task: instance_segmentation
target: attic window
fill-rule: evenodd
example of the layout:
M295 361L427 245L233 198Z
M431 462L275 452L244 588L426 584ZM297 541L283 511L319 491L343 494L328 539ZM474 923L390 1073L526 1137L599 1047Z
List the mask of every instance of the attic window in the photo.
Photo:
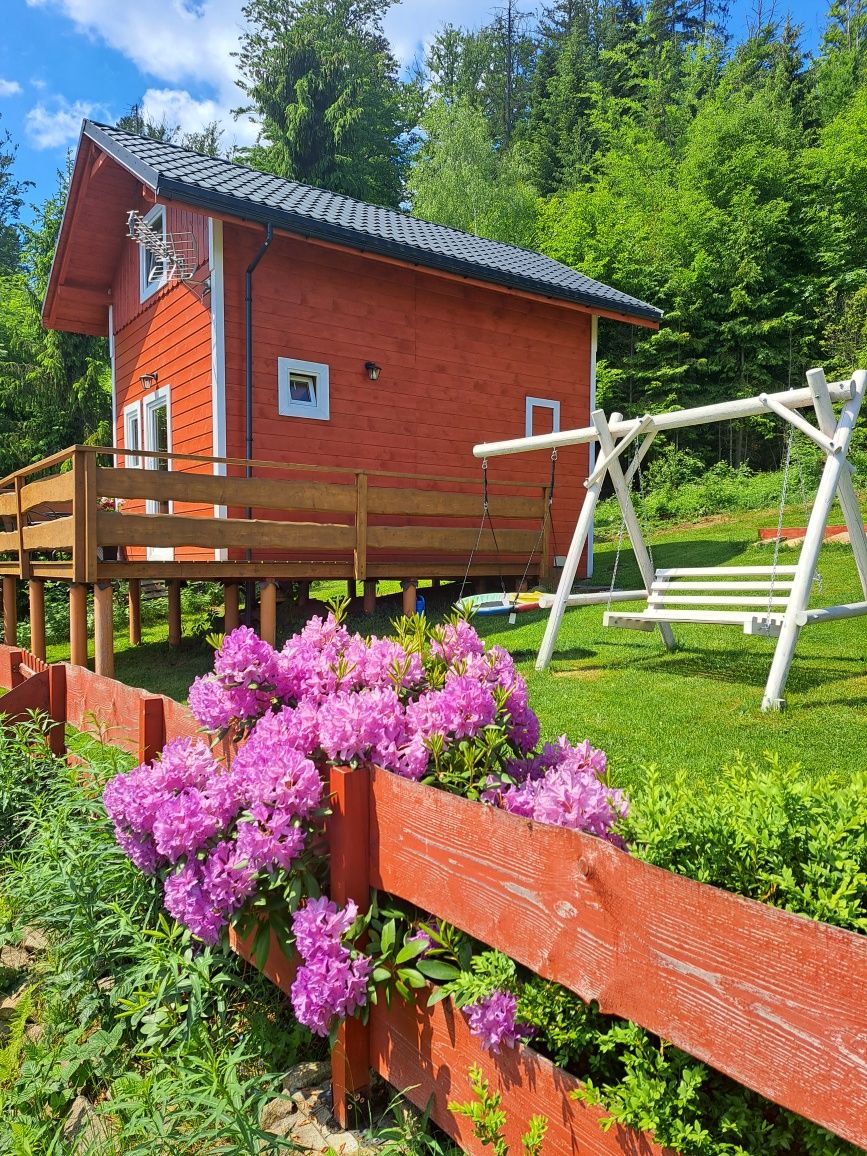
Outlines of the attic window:
M164 260L151 251L144 245L139 245L140 297L142 302L146 300L165 284L167 277L167 271ZM166 238L166 215L164 206L155 205L144 218L142 223L164 243Z
M320 420L329 420L330 413L329 400L329 370L327 365L278 357L278 411L280 415Z

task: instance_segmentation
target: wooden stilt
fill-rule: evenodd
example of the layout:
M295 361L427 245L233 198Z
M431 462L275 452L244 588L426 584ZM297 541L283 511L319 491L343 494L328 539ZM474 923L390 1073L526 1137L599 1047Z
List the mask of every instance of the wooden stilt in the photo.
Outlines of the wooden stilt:
M71 583L69 591L70 613L70 661L72 665L86 666L88 654L87 613L87 586L83 583Z
M3 576L3 591L4 643L9 646L17 646L17 582L14 576Z
M239 625L240 620L239 613L239 587L237 583L226 582L224 586L224 633L227 634L235 630Z
M376 604L377 582L373 579L366 579L364 582L363 605L363 610L365 614L371 614L375 612Z
M260 588L260 628L259 633L261 638L273 647L276 643L277 582L268 578L262 582Z
M434 578L432 581L432 589L437 590L441 587L442 583L440 578Z
M357 585L355 579L347 579L347 596L350 600L354 600L357 596Z
M134 578L129 580L128 585L129 640L131 645L136 646L141 644L141 622L140 593L141 583L140 579Z
M30 633L30 651L44 661L46 657L44 583L43 579L29 578Z
M410 617L416 613L417 599L417 579L407 579L402 582L403 596L403 614Z
M168 641L170 647L180 647L182 634L181 621L181 585L179 580L174 579L167 582L168 602Z
M303 580L298 583L298 596L297 603L300 609L308 605L310 594L310 581Z
M111 582L103 582L95 583L93 590L94 604L94 648L96 673L110 678L114 676L113 598L113 590Z

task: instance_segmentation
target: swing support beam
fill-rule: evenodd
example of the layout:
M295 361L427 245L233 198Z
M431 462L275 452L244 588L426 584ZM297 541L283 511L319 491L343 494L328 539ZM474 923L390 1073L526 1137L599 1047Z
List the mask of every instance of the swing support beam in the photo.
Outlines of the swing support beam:
M591 427L479 445L473 449L477 459L598 442L601 458L585 482L586 492L555 596L545 600L551 611L535 667L543 671L551 660L566 607L604 600L604 595L575 596L570 593L588 539L605 477L610 477L622 512L649 603L654 594L654 568L630 497L630 483L658 432L760 415L770 410L806 434L827 456L809 520L802 551L790 583L786 583L785 610L772 621L769 607L764 633L778 636L761 709L780 709L785 705L784 690L801 629L806 625L867 614L867 539L863 517L852 481L848 453L855 424L867 390L867 371L857 370L849 382L827 383L822 368L807 372L808 387L628 420L616 413L607 418L602 410L593 411ZM840 499L865 601L821 609L807 609L826 527L835 497ZM658 628L668 650L676 647L670 621L722 620L742 626L749 633L759 613L679 610L656 611L634 616L629 624L622 615L619 623L649 630ZM624 449L643 437L631 464L624 473L620 460ZM819 426L813 426L796 411L812 406ZM844 403L838 420L833 409L834 403ZM773 588L776 565L770 583Z

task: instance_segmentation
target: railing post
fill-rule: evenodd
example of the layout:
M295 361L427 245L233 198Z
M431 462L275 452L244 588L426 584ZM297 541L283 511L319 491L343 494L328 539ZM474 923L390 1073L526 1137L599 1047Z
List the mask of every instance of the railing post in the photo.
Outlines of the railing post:
M139 713L138 757L140 763L152 762L165 744L165 727L164 704L162 696L154 695L140 698Z
M66 667L61 663L51 664L47 669L49 689L49 714L54 724L49 733L49 745L52 752L56 757L62 757L66 752L65 737L65 726L67 715L67 692Z
M29 578L31 571L29 553L25 550L22 493L24 479L18 474L14 480L16 503L16 520L18 541L19 567L19 575L22 579Z
M330 859L330 896L339 907L351 899L356 902L361 913L368 909L370 892L370 840L369 835L370 775L369 770L331 767L329 782L331 812L327 824ZM369 1028L358 1019L350 1017L340 1025L331 1056L333 1110L342 1128L348 1126L352 1099L363 1095L369 1084L370 1058Z
M86 581L87 570L86 565L87 533L87 499L84 456L80 448L74 448L71 456L73 479L73 544L72 561L73 583L82 583Z
M97 551L98 544L97 535L97 461L95 452L83 451L85 507L85 557L84 562L86 582L95 583L97 579L98 556Z
M355 579L362 582L366 577L367 553L367 531L368 519L367 498L368 482L367 475L363 473L356 473L356 506L354 563Z

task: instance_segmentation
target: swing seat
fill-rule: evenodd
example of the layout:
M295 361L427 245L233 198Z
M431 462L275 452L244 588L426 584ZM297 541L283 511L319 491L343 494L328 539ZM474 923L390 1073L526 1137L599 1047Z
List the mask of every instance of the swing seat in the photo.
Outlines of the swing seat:
M796 566L772 567L710 567L657 569L645 609L636 613L605 612L603 626L652 631L661 623L685 623L740 626L745 634L775 637L779 635L796 571Z
M540 592L475 594L459 599L456 605L462 611L469 610L478 615L483 616L500 615L526 612L539 609Z

